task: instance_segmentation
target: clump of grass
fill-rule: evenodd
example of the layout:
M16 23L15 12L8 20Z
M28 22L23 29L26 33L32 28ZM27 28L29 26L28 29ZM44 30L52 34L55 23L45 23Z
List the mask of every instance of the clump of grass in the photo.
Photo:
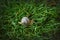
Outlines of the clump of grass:
M54 37L57 29L60 23L59 24L56 20L57 15L58 16L56 12L56 7L55 6L53 7L48 6L46 3L46 1L40 1L38 0L36 3L36 0L27 1L29 0L25 1L27 0L23 1L22 0L14 1L16 0L9 1L11 0L7 1L9 0L5 1L1 1L1 14L2 12L0 20L1 19L3 20L0 21L2 25L1 24L2 28L1 26L1 31L2 31L0 35L2 38L1 40L5 40L4 39L8 40L12 39L10 40L38 40L36 39L41 40L53 40L53 38L56 39ZM31 18L34 20L34 24L27 28L24 26L18 24L18 23L21 19L23 17L29 14L32 14ZM2 17L2 15L3 15L3 16ZM1 36L1 34L2 34L2 35Z

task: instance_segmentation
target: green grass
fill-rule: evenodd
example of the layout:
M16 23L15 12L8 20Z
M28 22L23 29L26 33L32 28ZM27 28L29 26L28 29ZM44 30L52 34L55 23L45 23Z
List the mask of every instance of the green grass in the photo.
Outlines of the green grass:
M60 31L59 25L60 27L60 20L59 22L60 18L59 20L57 18L59 17L57 12L56 11L56 6L51 6L47 5L47 2L43 0L41 1L38 0L37 2L34 0L27 1L29 0L26 1L26 0L21 1L23 0L17 0L19 1L13 0L7 0L3 1L5 0L0 0L0 8L1 10L0 14L1 18L0 16L0 23L1 23L0 27L1 25L0 30L0 35L1 39L0 40L11 40L9 39L14 40L60 40L55 38L60 38L57 36L57 32L58 34L60 32L59 29ZM23 17L29 15L29 14L33 14L32 15L30 18L34 20L34 24L30 25L30 27L26 28L25 26L21 25L18 24L18 23L21 19Z

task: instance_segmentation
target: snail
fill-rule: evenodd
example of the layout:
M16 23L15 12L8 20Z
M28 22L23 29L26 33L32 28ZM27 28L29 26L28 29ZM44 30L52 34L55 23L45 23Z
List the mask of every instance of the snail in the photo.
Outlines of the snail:
M23 25L28 26L32 24L33 24L33 20L30 20L29 17L22 17L21 22L18 22L18 23Z

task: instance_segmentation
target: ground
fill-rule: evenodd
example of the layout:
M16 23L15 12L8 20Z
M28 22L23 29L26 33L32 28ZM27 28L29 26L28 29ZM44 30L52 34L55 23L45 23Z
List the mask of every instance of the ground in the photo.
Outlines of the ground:
M59 13L60 13L59 11L57 12L56 13L57 9L56 4L51 5L53 4L49 3L52 1L42 0L0 0L0 40L59 40L60 30L60 19L59 15L60 17ZM18 24L18 22L20 22L22 17L30 15L31 14L33 15L30 17L28 17L34 20L34 23L28 27L26 27L22 25ZM53 2L55 3L55 1Z

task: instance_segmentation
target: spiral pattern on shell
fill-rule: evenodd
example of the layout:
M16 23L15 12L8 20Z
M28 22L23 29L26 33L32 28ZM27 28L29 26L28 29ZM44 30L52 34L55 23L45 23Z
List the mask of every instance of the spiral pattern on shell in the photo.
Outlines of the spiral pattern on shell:
M28 17L24 17L21 19L21 23L24 25L28 25L29 23L29 18Z

